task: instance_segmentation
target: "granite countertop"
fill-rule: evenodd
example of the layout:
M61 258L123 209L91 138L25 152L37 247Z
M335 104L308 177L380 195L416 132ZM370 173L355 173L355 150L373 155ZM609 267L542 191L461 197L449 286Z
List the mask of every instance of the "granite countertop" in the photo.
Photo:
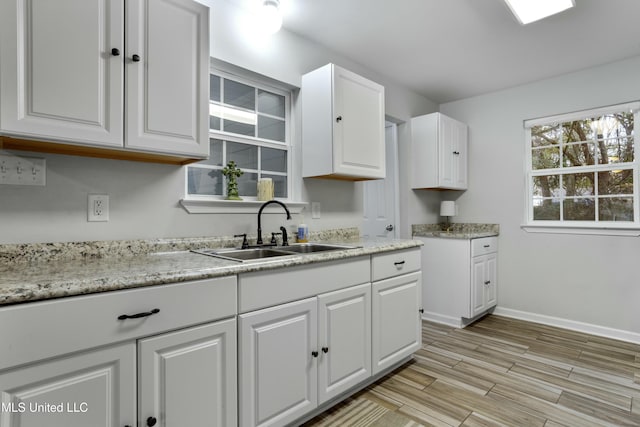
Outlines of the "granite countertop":
M499 224L493 224L455 223L450 225L449 231L444 230L446 224L416 224L412 225L412 236L417 237L434 237L443 238L466 239L472 239L486 237L499 236Z
M0 265L0 305L17 303L84 294L212 278L229 275L349 258L396 250L419 247L423 243L413 240L367 240L336 238L323 240L323 242L343 243L358 248L310 254L296 255L240 263L194 253L184 250L161 252L136 253L135 245L130 245L133 253L128 256L72 257L60 256L65 251L59 247L52 256L11 262L7 261L7 251L0 253L5 258ZM197 243L189 242L193 249L219 246L207 246L204 241L198 239ZM178 239L173 239L172 243L180 243Z

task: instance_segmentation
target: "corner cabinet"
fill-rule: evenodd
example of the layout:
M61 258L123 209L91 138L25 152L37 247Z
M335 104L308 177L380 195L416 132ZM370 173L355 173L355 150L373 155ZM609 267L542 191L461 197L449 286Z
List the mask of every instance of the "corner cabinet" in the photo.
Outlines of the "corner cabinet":
M303 177L333 178L347 180L364 180L385 178L384 95L384 87L378 84L333 64L329 64L302 76L301 92L302 104L302 122Z
M414 237L424 242L422 257L422 268L429 274L424 276L423 291L424 319L462 328L497 305L497 260L498 242L497 237L487 237L472 239L464 239L440 237Z
M148 152L204 158L209 154L208 125L209 12L206 6L191 0L71 0L63 2L38 2L31 0L5 0L0 6L0 133L12 137L51 142L41 144L42 152L59 144L117 149L124 151ZM17 139L12 148L21 149Z
M412 148L413 169L411 185L413 189L441 189L466 190L468 185L467 176L467 159L468 137L467 125L440 113L433 113L411 118Z

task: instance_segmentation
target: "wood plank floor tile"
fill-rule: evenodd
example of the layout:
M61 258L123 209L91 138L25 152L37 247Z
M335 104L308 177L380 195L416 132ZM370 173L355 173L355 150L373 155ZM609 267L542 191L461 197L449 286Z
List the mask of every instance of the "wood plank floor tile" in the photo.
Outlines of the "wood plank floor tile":
M561 427L640 426L640 345L500 316L489 315L464 329L459 329L423 321L423 348L414 354L414 360L381 379L342 403L306 423L305 427L328 426L386 427L385 422L391 426L484 427L526 427L530 426Z

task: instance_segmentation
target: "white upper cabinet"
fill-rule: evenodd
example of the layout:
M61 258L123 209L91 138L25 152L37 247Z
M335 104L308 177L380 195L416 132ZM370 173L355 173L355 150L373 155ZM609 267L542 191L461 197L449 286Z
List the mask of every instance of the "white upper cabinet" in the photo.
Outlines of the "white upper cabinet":
M329 64L302 76L302 113L303 177L316 177L352 180L381 179L385 177L384 101L384 87L378 84L333 64Z
M192 0L67 0L60 2L25 0L5 0L0 4L0 129L3 134L23 138L71 144L200 157L208 156L207 126L208 122L208 8Z
M413 162L412 189L426 189L430 188L443 189L466 190L468 185L467 176L467 157L468 137L467 125L440 113L434 113L411 118L412 140L412 156Z

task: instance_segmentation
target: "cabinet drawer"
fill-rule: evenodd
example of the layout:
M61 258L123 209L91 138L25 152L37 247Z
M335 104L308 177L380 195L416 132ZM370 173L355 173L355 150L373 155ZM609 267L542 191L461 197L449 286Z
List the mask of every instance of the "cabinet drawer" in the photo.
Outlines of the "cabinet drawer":
M236 311L236 276L222 278L102 293L15 305L0 309L0 334L4 349L0 355L0 369L24 364L51 357L121 341L142 337L235 315ZM149 312L157 308L160 312L146 317L120 320L119 316Z
M420 248L412 248L412 249L374 255L372 257L372 281L380 280L420 270L421 268Z
M488 237L484 238L472 239L471 256L473 257L490 253L497 252L498 248L498 242L497 237Z

